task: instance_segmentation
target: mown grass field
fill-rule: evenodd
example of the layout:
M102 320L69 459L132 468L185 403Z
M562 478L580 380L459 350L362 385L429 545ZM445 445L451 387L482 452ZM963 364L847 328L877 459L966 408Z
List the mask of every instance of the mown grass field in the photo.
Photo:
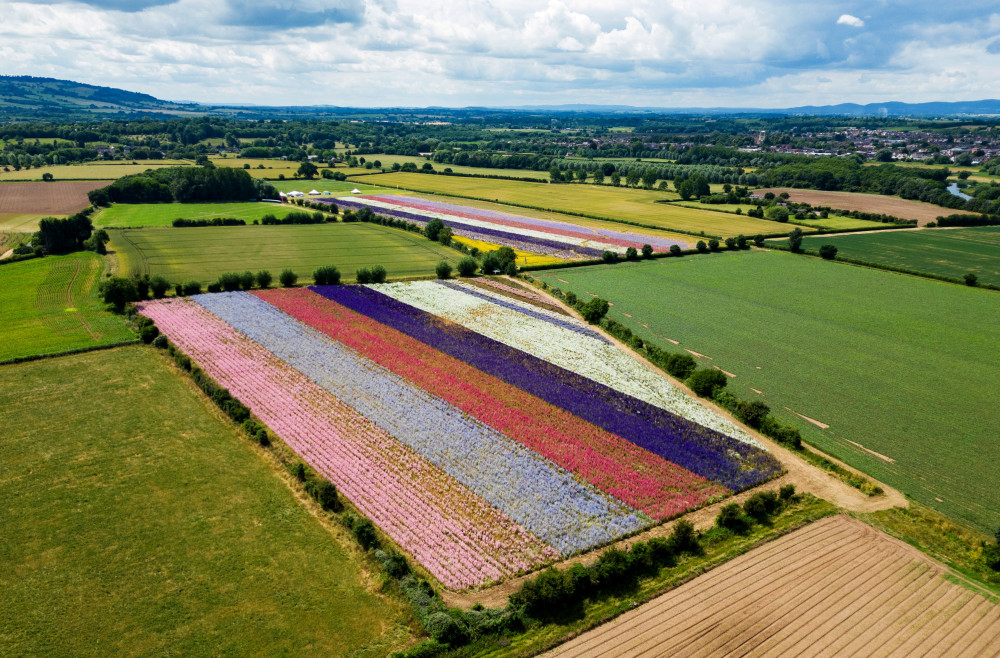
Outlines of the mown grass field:
M104 269L104 258L91 252L79 252L63 256L50 256L0 266L0 362L15 358L39 355L118 343L134 339L135 335L125 325L121 318L104 310L104 305L98 296L97 287Z
M0 563L0 655L338 655L383 656L405 644L409 637L400 604L369 589L351 540L334 535L317 521L245 438L211 406L205 397L151 348L139 346L0 367L0 422L4 429L4 457L0 462Z
M353 223L314 225L211 227L187 228L160 227L139 229L110 230L111 248L117 252L121 271L164 275L172 283L198 280L204 284L213 283L223 272L268 269L277 283L278 274L286 267L298 274L300 284L309 283L314 270L321 266L336 265L345 281L353 281L357 269L380 264L386 268L390 278L433 276L436 264L443 259L455 264L461 257L460 252L429 241L420 234L368 224Z
M794 225L789 227L790 231L797 225L818 229L831 230L852 230L864 228L880 228L888 226L879 222L877 222L847 217L839 217L832 215L825 219L817 217L800 220L790 217L789 224ZM735 213L738 209L744 214L753 206L749 204L703 204L698 201L676 201L673 205L702 209L709 209L719 212Z
M904 219L916 220L922 226L940 216L955 214L956 210L924 202L904 199L897 197L863 193L798 189L792 188L769 188L755 191L758 193L772 192L776 195L786 192L790 195L789 200L795 202L806 202L812 205L830 208L892 215Z
M1000 340L1000 297L994 292L778 252L752 251L629 264L560 270L536 275L544 281L587 298L593 293L613 302L609 316L665 349L696 351L700 367L716 367L733 374L728 387L743 400L763 399L782 419L799 427L808 441L928 505L985 531L1000 525L1000 444L1000 414L995 413L994 383L1000 379L1000 355L995 348ZM804 419L803 415L829 427L822 428Z
M832 244L837 247L839 256L961 279L965 273L974 273L981 283L1000 284L1000 226L956 229L928 229L897 232L883 232L838 236L805 238L802 245L805 249L815 251L823 244Z
M0 171L0 181L41 181L43 173L52 173L56 181L63 180L113 180L125 175L140 173L148 169L182 165L193 165L192 161L176 160L159 160L135 161L139 163L134 165L130 159L120 161L108 161L61 165L52 165L44 167L5 172Z
M454 177L409 173L391 173L363 177L363 181L392 187L396 186L417 191L446 195L466 196L489 201L527 205L554 211L577 212L604 218L630 221L668 230L673 229L726 237L739 235L772 234L782 232L780 223L722 213L680 207L655 202L670 197L655 191L588 185L557 185L512 181Z
M295 210L313 211L286 204L244 202L246 203L174 203L152 204L114 204L95 213L91 218L95 226L104 227L125 227L170 226L175 219L210 219L218 217L243 219L249 224L267 214L272 214L280 218Z

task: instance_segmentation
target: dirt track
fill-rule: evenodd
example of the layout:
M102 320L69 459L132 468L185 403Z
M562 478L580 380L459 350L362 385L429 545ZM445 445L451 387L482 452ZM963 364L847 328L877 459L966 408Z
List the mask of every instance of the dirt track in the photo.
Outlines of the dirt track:
M548 656L661 656L783 655L806 656L862 655L871 656L1000 656L1000 605L943 578L946 569L915 549L847 516L826 518L735 559L658 598L554 649Z

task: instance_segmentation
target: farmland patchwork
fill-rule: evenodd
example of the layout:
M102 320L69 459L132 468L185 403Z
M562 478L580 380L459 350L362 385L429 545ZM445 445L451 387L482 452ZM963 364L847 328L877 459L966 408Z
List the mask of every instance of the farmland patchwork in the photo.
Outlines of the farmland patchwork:
M421 282L372 286L338 286L215 294L143 303L138 306L179 347L244 404L445 586L460 589L492 583L563 557L601 546L661 521L778 475L780 464L740 429L697 404L577 320L469 285Z

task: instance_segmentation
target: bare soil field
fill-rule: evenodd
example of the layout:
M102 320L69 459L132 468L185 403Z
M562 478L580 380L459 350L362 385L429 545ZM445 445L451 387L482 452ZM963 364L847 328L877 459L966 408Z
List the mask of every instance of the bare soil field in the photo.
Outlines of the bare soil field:
M923 226L941 216L956 214L956 210L923 202L903 199L898 197L862 193L808 190L791 188L771 188L755 191L759 193L773 192L776 196L787 191L790 201L808 203L814 206L826 206L830 208L875 213L883 213L906 219L917 220L919 226Z
M546 655L555 656L733 656L831 656L840 655L895 656L937 655L960 656L1000 656L1000 605L943 577L947 569L915 549L847 516L829 517L750 552L602 626L577 637Z
M18 215L23 214L46 215L68 215L80 211L89 205L87 193L95 189L107 186L111 181L68 181L66 182L46 182L6 183L0 184L0 214Z

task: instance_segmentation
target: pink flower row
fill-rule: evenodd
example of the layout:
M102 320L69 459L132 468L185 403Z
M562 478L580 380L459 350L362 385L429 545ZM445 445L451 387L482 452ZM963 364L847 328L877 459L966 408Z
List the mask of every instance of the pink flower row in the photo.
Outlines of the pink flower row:
M461 589L496 581L559 557L557 552L487 503L277 357L237 331L197 303L181 299L143 303L138 306L180 348L284 440L303 459L330 481L381 529L447 587Z

